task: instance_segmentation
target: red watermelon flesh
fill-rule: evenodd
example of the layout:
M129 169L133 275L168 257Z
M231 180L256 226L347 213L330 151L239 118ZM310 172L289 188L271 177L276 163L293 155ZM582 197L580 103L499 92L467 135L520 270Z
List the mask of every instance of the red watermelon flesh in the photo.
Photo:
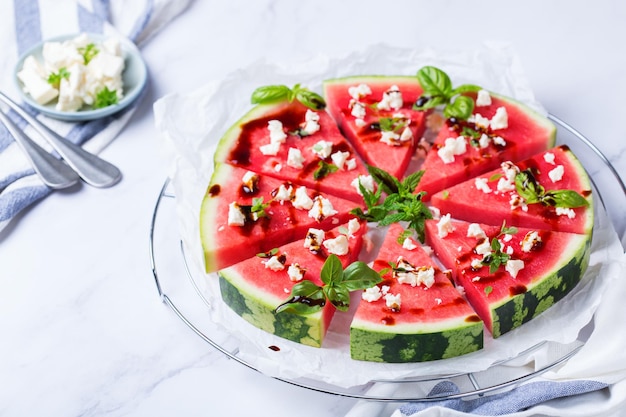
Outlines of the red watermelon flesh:
M330 115L324 110L314 112L298 102L294 101L267 105L256 106L229 129L220 141L214 157L216 163L226 163L280 179L292 181L315 190L331 194L362 203L362 199L353 182L359 175L367 175L367 171L360 158L349 143L342 135ZM270 121L279 121L286 136L275 155L267 155L261 152L261 147L270 144L270 131L268 127ZM334 161L331 155L320 157L311 150L321 141L331 143L330 154L341 152L345 159L342 163ZM319 130L308 135L297 134L306 122L307 110L319 116ZM326 164L338 167L336 171L316 179L315 174L322 159ZM288 157L292 148L298 151L302 159L296 162Z
M222 280L220 284L224 300L232 309L254 325L278 336L313 346L320 346L335 311L332 303L326 303L319 312L305 315L299 315L287 312L275 313L276 308L289 299L292 287L299 281L293 281L288 273L290 265L297 265L297 268L305 270L301 278L310 281L319 286L323 285L320 272L329 253L322 244L319 250L313 251L305 247L305 240L301 239L281 246L271 256L277 257L284 266L284 269L273 270L265 266L269 258L253 257L218 271ZM362 222L359 229L348 236L348 253L337 255L344 268L357 259L362 245L362 237L367 229L367 224ZM347 224L325 232L324 241L337 238L347 231Z
M569 148L563 145L541 153L515 164L521 170L532 168L537 180L546 190L574 190L586 198L589 204L587 207L572 208L573 216L568 210L558 215L556 207L539 204L527 204L527 211L521 206L512 209L511 200L518 194L514 191L499 192L496 186L504 174L502 167L477 177L484 180L492 191L487 193L478 189L474 178L435 194L430 202L443 213L449 213L454 218L475 222L500 225L504 220L509 225L568 232L590 234L593 226L593 202L590 183L585 170ZM550 177L550 172L560 166L564 167L562 178L555 182ZM553 162L546 162L546 155L554 155Z
M399 178L403 176L421 138L425 130L425 112L413 110L412 106L423 92L416 77L404 76L355 76L351 77L325 80L323 86L325 99L330 113L336 121L342 131L367 163L378 167ZM407 126L411 134L411 139L404 141L397 140L394 145L381 142L382 133L380 129L382 118L390 118L397 117L400 113L406 122L397 125L396 132L400 136ZM381 109L379 105L385 93L394 86L398 87L401 94L403 105L398 108ZM366 85L371 93L365 94L358 98L358 102L362 104L362 109L366 116L358 118L352 114L354 107L354 99L349 90L351 87L357 89L359 85Z
M261 252L265 252L290 241L304 238L306 232L311 227L328 230L355 217L348 212L355 206L351 201L307 189L306 194L312 199L318 197L327 199L337 213L318 220L309 216L309 210L296 208L291 201L276 201L276 191L282 186L291 186L294 191L301 186L276 179L270 176L260 175L254 192L248 192L243 185L242 179L248 170L226 164L216 164L214 173L201 207L200 232L205 255L206 272L211 272L225 267ZM254 198L263 198L263 203L270 203L266 210L268 217L262 217L255 221L247 220L243 226L228 225L229 204L235 202L240 206L251 206Z
M491 93L491 104L486 106L475 106L473 116L479 115L490 120L495 116L498 108L505 107L508 117L507 127L495 129L489 127L478 131L486 133L490 139L485 141L486 147L481 147L478 138L473 140L465 133L466 152L453 156L453 162L444 162L439 153L449 138L459 138L463 128L476 129L476 124L472 122L446 120L420 168L425 171L418 187L418 191L426 191L425 201L431 198L434 193L498 167L504 161L520 161L554 146L556 131L555 125L546 118L523 104L512 99ZM495 136L500 137L505 141L498 143L498 139L494 140Z
M438 220L426 220L426 243L431 245L441 263L451 270L456 284L464 289L467 299L488 328L493 334L493 312L517 296L521 296L539 285L544 281L558 276L571 261L575 260L585 252L589 239L583 235L518 227L516 233L508 234L501 234L501 226L482 224L476 224L484 233L485 237L468 236L469 222L452 220L453 230L443 237L439 233ZM476 261L481 261L485 256L478 248L486 242L489 247L494 238L499 239L501 252L509 254L511 260L522 261L524 266L512 275L503 264L492 274L488 265L479 265ZM555 285L565 294L572 289L559 282ZM510 317L500 317L499 321L516 320ZM555 301L538 299L536 303L547 302L551 304ZM583 272L577 269L576 274L576 282ZM499 336L501 332L498 328L493 337Z

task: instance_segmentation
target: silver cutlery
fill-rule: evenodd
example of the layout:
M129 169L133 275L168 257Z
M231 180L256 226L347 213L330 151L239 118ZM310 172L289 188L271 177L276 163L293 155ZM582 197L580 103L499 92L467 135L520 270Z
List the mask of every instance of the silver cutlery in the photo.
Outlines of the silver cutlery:
M117 183L121 178L121 172L117 167L95 155L88 152L78 145L74 144L56 133L28 113L3 93L0 91L0 100L11 108L25 120L58 152L61 157L80 177L85 182L93 186L102 188L111 186Z
M22 132L9 117L0 111L0 122L3 123L18 145L24 152L27 158L43 182L48 186L55 189L61 189L69 187L77 183L80 179L77 173L62 161L50 154Z

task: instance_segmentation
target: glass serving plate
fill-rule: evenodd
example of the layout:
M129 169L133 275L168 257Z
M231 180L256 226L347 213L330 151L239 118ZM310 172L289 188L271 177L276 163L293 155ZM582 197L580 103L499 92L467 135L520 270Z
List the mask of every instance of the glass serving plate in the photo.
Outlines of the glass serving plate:
M581 331L577 340L568 344L545 341L537 344L513 357L495 363L487 369L477 372L462 372L450 374L430 375L398 379L377 378L358 386L347 388L330 384L314 378L274 378L303 388L334 395L381 402L421 401L426 402L447 399L470 398L509 390L548 371L559 367L576 354L585 343L593 327L593 321ZM180 236L176 219L176 203L170 182L166 180L157 198L152 217L149 239L149 247L151 266L158 293L164 303L198 336L214 348L236 361L254 370L258 370L258 363L248 355L244 358L240 351L241 340L208 318L209 301L204 295L198 281L205 277L194 276L190 267L190 260ZM623 208L626 204L626 187L611 163L593 143L570 125L553 115L548 116L557 126L557 144L567 144L578 157L591 177L596 199L596 210L602 210L607 214L624 246L626 225L623 220ZM431 390L438 382L451 381L459 387L459 393L451 395L429 396ZM540 349L550 358L538 367L528 358Z

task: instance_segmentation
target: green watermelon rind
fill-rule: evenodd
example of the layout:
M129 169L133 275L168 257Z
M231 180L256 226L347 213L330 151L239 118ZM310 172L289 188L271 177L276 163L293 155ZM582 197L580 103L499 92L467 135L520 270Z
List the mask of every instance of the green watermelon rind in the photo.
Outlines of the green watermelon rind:
M268 294L260 292L257 288L252 288L240 274L232 268L226 268L218 272L220 289L222 299L234 312L259 329L282 338L313 347L320 347L325 333L323 322L323 313L319 311L315 313L304 315L293 314L288 312L274 313L275 308L284 301Z
M438 323L438 331L425 325L421 332L417 331L415 326L407 326L408 333L404 333L396 326L390 331L367 322L353 322L350 331L350 349L352 359L374 362L394 363L423 362L451 358L477 351L483 348L483 332L484 326L482 322L469 323L462 320L451 320Z
M591 235L572 235L577 237L570 241L569 247L564 250L560 262L556 263L554 267L542 277L536 280L533 285L528 287L526 292L513 297L498 305L491 306L492 326L492 336L496 338L516 328L541 314L563 298L574 289L582 278L589 263L591 243Z
M417 78L414 76L397 75L393 76L385 75L361 75L359 76L353 76L334 78L323 80L322 87L324 90L326 85L339 85L351 83L371 83L375 82L388 83L391 81L395 81L399 83L410 83L414 84L417 82Z

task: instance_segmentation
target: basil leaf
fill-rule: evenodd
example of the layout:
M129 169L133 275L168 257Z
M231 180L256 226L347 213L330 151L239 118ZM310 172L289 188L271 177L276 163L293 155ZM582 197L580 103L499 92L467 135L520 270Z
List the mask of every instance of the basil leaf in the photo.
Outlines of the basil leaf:
M288 99L291 91L288 86L282 85L271 85L267 86L258 87L252 94L251 99L251 104L265 104L272 103Z
M314 171L313 176L314 180L318 180L322 179L328 175L335 172L339 169L336 165L332 164L330 164L322 160L318 162L318 168Z
M447 105L444 109L444 116L447 118L455 118L464 120L468 119L471 115L474 108L474 100L467 96L458 96L453 102Z
M343 267L340 261L336 254L331 254L325 261L321 270L321 279L324 284L328 285L332 283L341 282L343 275Z
M447 104L449 100L448 97L442 96L438 96L428 97L424 95L424 99L419 98L413 106L413 110L426 110L434 108L438 106ZM422 105L418 105L418 103L421 104Z
M588 206L588 202L583 196L572 190L554 190L546 192L542 200L544 202L548 202L548 204L556 207L569 208L575 208L579 207Z
M304 280L292 286L291 294L291 298L278 306L275 310L275 313L279 313L284 311L299 314L309 314L320 310L325 305L326 299L323 289L312 282L308 280Z
M310 91L306 89L298 89L295 93L295 98L304 105L314 110L321 110L326 107L326 103L324 99L318 94L314 92Z
M452 84L450 79L446 73L436 67L430 66L424 66L417 73L418 81L424 91L424 94L433 97L440 96L445 97L449 97L452 90Z
M326 297L337 310L342 311L347 311L349 307L350 303L350 294L348 289L341 285L333 286L324 286L324 293Z
M460 94L470 92L477 92L482 89L481 87L476 85L470 84L464 84L457 87L452 90L452 95Z
M540 197L543 193L543 187L539 186L536 181L533 175L527 169L518 173L515 178L516 192L529 204L536 203L540 201Z
M344 270L342 284L346 288L350 291L362 290L368 288L370 288L379 283L383 281L382 280L378 272L369 267L367 264L361 261L357 261L352 263Z

